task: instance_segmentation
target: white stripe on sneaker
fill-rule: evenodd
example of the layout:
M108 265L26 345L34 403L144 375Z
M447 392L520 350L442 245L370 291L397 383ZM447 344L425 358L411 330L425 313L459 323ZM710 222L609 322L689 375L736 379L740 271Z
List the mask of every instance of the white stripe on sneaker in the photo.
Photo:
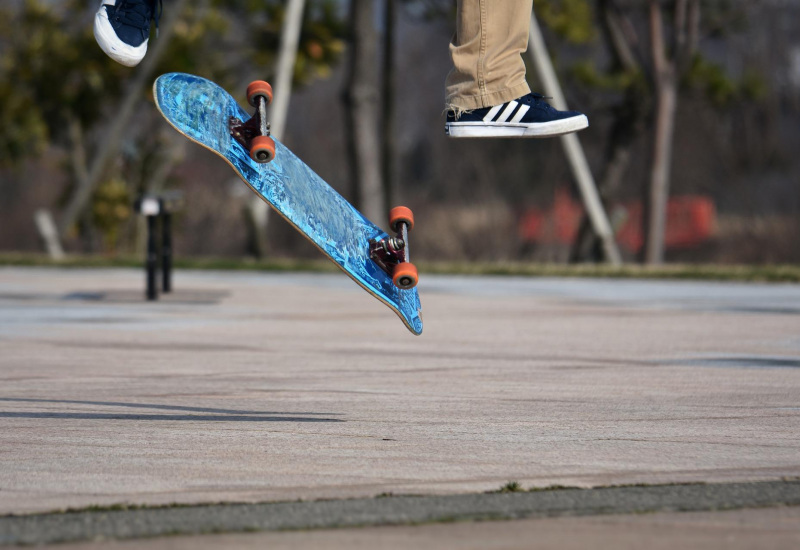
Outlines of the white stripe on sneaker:
M500 110L502 106L502 105L503 104L492 107L482 120L485 122L492 122L492 121L494 117Z
M524 116L528 111L530 107L526 105L522 105L516 114L511 121L513 123L519 123Z
M510 101L499 117L494 122L502 123L506 122L516 108L520 104L515 101Z

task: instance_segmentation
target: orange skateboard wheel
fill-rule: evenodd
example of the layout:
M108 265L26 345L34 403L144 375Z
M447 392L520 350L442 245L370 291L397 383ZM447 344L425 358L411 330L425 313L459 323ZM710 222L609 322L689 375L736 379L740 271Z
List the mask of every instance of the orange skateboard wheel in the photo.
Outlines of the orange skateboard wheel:
M270 84L264 81L257 80L250 83L247 88L247 100L250 105L254 107L258 107L257 98L260 97L264 97L268 106L271 103L273 96L272 88Z
M410 289L415 287L418 282L418 271L414 264L408 262L404 262L397 265L394 270L393 277L393 282L399 289Z
M414 226L414 219L413 212L408 208L404 206L398 206L390 209L389 221L390 226L393 231L397 231L399 229L398 224L401 222L405 222L408 226L408 230L411 231Z
M249 153L251 158L258 163L267 163L274 159L276 146L274 140L268 136L256 136L252 141Z

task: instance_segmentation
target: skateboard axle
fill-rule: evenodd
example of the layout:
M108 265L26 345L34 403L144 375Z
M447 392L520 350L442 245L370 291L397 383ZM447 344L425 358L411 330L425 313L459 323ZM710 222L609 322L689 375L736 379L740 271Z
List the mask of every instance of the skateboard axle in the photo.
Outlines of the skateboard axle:
M235 139L244 147L249 150L252 140L258 136L270 136L271 131L269 122L261 120L258 111L253 117L244 122L236 117L230 117L229 122L229 129L231 136Z
M405 247L405 241L401 238L396 237L392 237L381 241L384 247L386 248L387 252L398 252L402 251Z
M380 240L373 240L370 244L370 256L382 270L395 279L396 269L403 264L408 264L410 260L408 246L408 225L405 221L401 221L395 224L397 235L393 237L387 237ZM416 280L405 276L401 276L394 282L401 288L411 288L416 284Z

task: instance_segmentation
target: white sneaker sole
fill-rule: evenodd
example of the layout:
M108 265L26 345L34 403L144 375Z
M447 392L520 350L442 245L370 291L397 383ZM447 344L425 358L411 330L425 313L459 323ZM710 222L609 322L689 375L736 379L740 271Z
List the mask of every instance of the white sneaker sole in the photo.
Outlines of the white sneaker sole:
M460 138L505 137L521 137L542 138L558 136L582 130L589 126L588 118L584 115L542 123L488 123L479 121L475 122L450 122L446 123L445 131L448 136Z
M101 49L112 59L125 66L132 67L137 65L145 56L147 49L147 39L138 47L131 46L119 40L115 32L108 19L107 10L101 7L96 14L94 25L94 34L97 42Z

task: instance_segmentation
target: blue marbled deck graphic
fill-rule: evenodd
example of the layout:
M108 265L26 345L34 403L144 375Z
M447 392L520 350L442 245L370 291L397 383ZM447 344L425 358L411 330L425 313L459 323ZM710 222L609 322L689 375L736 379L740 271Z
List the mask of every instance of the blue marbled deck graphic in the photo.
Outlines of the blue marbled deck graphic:
M248 185L363 287L395 311L414 335L422 332L421 306L417 289L403 290L397 288L389 277L369 257L368 251L370 239L386 237L386 233L368 220L288 149L276 140L276 158L268 164L258 164L251 160L247 151L229 135L228 118L234 116L245 122L250 117L226 91L207 79L182 73L169 73L159 77L153 86L156 104L163 115L178 131L226 159Z

